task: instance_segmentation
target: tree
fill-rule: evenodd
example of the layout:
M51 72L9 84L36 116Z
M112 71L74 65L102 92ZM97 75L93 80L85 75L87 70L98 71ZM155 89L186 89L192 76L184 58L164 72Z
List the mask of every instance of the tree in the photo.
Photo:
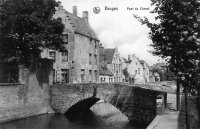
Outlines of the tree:
M129 73L128 72L127 67L121 71L123 72L123 73L125 77L125 81L128 82L130 77Z
M2 82L15 82L19 80L15 79L15 81L6 81L7 75L12 78L16 77L18 73L12 71L18 71L16 66L20 63L27 67L32 71L37 69L41 63L40 54L43 49L48 48L55 50L64 50L63 43L62 35L64 26L59 19L54 19L53 16L56 10L55 9L59 3L54 0L2 0L0 4L0 66L4 66L3 70L3 74L6 78L2 79L1 77L0 80ZM14 64L16 67L11 67L6 64ZM9 67L8 70L4 67ZM15 68L14 70L11 68Z
M56 10L54 8L58 6L58 2L54 0L3 0L0 6L0 20L1 18L0 27L0 62L23 62L25 65L30 64L36 61L36 59L40 58L40 53L43 49L48 48L56 50L63 50L62 43L63 43L62 36L64 25L58 20L52 18Z
M152 3L155 7L152 13L156 13L157 15L155 19L160 21L157 23L152 23L146 18L142 18L135 16L142 24L146 24L150 29L149 36L153 43L151 45L155 50L151 52L155 55L158 55L166 59L170 66L171 70L179 79L183 85L186 91L190 91L195 86L200 86L197 83L198 69L195 62L200 60L200 14L200 0L152 0ZM190 128L187 123L187 129ZM186 118L186 124L188 121ZM187 109L187 103L186 106Z

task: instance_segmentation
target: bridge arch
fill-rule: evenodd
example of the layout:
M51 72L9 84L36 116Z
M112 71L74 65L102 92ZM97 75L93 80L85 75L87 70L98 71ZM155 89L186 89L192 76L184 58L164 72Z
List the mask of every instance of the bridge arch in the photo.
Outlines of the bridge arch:
M92 94L83 94L85 95L80 95L72 100L68 103L67 102L67 106L66 104L62 111L62 113L64 113L68 111L68 109L69 109L76 104L81 101L92 97L94 95Z
M84 95L80 95L69 102L69 104L65 106L63 112L61 112L65 114L69 111L73 111L73 108L77 108L74 106L76 106L82 102L83 105L85 101L86 105L87 103L87 109L90 109L94 104L100 100L104 100L106 102L110 104L118 110L123 114L129 119L131 117L122 110L121 109L119 105L114 104L112 100L111 100L109 95L102 94L98 94L95 96L91 94L86 94ZM88 103L88 101L93 101L90 103Z
M166 96L166 92L155 91L150 89L146 89L142 87L122 84L94 84L90 83L92 84L56 84L51 86L51 97L50 102L52 108L55 112L56 113L60 113L64 114L68 111L75 107L79 106L85 108L89 108L88 109L93 105L99 100L103 100L111 104L124 114L132 122L149 123L153 120L156 115L156 101L158 94L162 94ZM83 104L84 103L85 103L85 102L90 104ZM166 101L166 97L164 97L165 99L164 100ZM82 103L83 105L84 106L80 106ZM77 108L80 109L82 108Z
M104 100L105 102L109 102L109 96L104 95L100 94L98 94L95 96L92 94L83 94L85 95L80 95L72 100L67 104L65 106L62 111L62 113L66 113L70 108L74 108L72 107L82 101L89 99L96 98L97 101L92 105L90 106L93 106L96 102L100 100ZM112 104L114 106L111 102L110 104Z

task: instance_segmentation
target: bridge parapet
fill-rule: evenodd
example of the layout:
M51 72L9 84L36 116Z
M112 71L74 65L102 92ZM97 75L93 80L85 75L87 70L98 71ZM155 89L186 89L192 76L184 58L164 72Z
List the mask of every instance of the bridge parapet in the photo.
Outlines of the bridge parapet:
M78 102L82 109L83 108L89 108L94 105L97 101L101 99L107 102L108 102L117 108L128 117L129 120L133 122L144 123L148 124L153 120L157 113L157 105L156 100L158 95L162 95L165 96L164 99L166 99L166 94L165 92L157 91L149 89L145 89L143 85L143 88L138 85L131 86L126 84L119 84L115 83L111 84L107 83L86 83L82 83L78 84L57 84L51 85L51 106L54 111L58 113L64 113L73 108Z

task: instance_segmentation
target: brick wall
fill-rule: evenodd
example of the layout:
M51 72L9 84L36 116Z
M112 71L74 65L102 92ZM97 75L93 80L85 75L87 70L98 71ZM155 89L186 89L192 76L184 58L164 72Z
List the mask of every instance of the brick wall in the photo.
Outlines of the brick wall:
M4 122L6 121L13 120L26 117L33 116L49 112L50 111L49 100L49 87L48 85L44 83L40 84L38 81L37 76L34 74L30 74L26 74L27 79L25 84L0 84L0 122Z

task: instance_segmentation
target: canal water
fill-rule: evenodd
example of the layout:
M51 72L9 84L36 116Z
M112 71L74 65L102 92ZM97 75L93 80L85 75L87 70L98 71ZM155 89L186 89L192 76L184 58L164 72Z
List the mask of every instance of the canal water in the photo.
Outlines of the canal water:
M0 129L145 129L141 127L137 127L128 123L128 118L124 115L117 109L110 104L108 103L99 103L90 108L92 109L91 110L85 111L82 113L80 112L67 117L65 115L57 114L47 114L31 117L13 121L8 122L0 124Z

